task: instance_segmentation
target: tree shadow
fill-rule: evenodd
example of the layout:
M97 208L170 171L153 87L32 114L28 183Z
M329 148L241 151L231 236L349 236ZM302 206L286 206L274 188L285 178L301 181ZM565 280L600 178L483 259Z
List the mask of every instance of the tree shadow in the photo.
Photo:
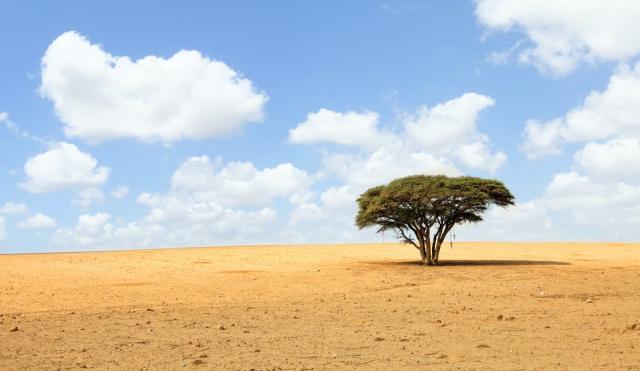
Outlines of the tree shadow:
M436 267L441 266L447 267L448 266L533 266L538 265L542 266L555 265L560 265L564 266L572 264L567 262L539 260L441 260ZM422 266L424 264L420 261L395 261L393 262L365 262L368 264L391 265Z

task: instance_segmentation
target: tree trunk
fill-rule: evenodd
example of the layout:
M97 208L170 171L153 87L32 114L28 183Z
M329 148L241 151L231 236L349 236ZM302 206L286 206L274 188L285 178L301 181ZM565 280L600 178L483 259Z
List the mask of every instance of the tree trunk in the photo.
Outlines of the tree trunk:
M424 265L432 265L432 256L430 246L429 236L420 234L418 236L420 247L421 258Z
M442 243L443 242L438 242L434 244L436 245L435 250L433 257L434 266L435 265L437 265L439 257L440 250Z

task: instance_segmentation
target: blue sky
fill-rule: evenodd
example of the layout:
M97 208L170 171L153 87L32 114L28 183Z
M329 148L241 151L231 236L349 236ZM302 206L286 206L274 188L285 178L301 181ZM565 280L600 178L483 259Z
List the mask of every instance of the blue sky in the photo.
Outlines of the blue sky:
M562 7L551 1L397 1L259 2L255 1L125 2L92 3L72 1L54 3L26 1L5 3L0 15L2 55L0 62L0 244L2 253L245 243L378 241L382 237L354 228L355 198L368 187L410 173L466 174L500 178L513 190L519 204L508 210L490 210L485 223L458 229L457 239L526 240L638 240L637 217L640 186L636 160L640 160L640 69L635 65L640 49L638 6L626 2L570 1Z

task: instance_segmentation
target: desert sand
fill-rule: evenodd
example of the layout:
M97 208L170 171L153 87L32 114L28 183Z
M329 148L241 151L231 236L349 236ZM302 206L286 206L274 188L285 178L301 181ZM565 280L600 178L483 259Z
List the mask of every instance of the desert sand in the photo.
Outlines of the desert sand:
M221 247L85 253L0 255L0 370L111 369L380 369L640 369L640 245L627 244L511 243L456 243L453 247L445 246L441 255L443 266L427 267L417 265L418 252L410 245L386 244Z

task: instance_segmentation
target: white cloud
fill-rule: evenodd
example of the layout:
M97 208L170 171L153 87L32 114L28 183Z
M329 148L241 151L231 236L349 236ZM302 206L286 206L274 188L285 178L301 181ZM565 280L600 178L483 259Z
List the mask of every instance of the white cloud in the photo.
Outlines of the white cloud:
M352 112L338 113L324 110L308 115L307 119L290 132L290 140L299 143L331 142L346 147L346 152L323 152L321 176L337 181L337 185L330 186L319 195L307 194L303 200L295 199L294 206L289 216L289 227L286 232L287 239L294 241L369 241L376 238L371 231L358 231L354 225L357 197L369 187L387 182L395 178L415 174L440 174L455 176L463 174L457 165L494 174L506 162L506 155L501 152L494 153L489 149L489 138L478 130L478 117L481 112L495 103L492 98L475 93L468 93L432 107L420 106L415 113L402 115L400 129L393 130L379 127L377 114L370 113L356 114Z
M199 139L223 136L239 131L245 123L261 121L263 117L263 107L268 99L265 94L257 91L251 82L222 62L210 59L196 51L180 51L168 59L150 55L135 61L125 56L114 56L75 32L66 32L54 40L49 46L42 60L42 81L40 89L42 95L53 101L57 115L64 124L65 134L69 137L77 137L93 143L122 138L132 138L146 142L157 141L168 143L183 139Z
M555 226L547 208L541 200L534 200L521 203L505 208L497 207L493 207L488 210L484 217L484 221L477 224L471 224L460 226L456 226L453 231L457 236L455 237L465 240L515 241L552 241L563 237L562 232L557 226Z
M103 166L98 166L97 160L87 153L81 151L73 144L61 142L52 145L47 151L30 158L24 166L24 170L27 176L27 181L19 186L32 193L53 192L71 188L76 189L99 186L107 181L110 170Z
M538 197L505 209L493 208L488 211L483 222L477 225L472 225L456 228L456 232L464 239L503 240L539 240L554 241L563 240L586 241L636 241L640 237L637 226L640 221L640 185L605 179L595 180L576 171L556 174L542 194Z
M640 139L633 137L629 138L619 137L601 144L593 142L587 144L574 155L575 162L584 169L591 176L598 179L621 180L640 180L640 144Z
M94 204L98 204L104 202L106 198L103 192L100 188L91 187L89 188L85 188L77 191L75 196L71 202L77 205L84 209L88 208Z
M358 146L364 153L325 153L323 161L325 172L337 176L359 192L369 186L386 182L396 177L419 173L457 175L462 174L455 165L456 161L469 168L494 173L506 162L506 156L503 152L491 153L489 146L489 139L477 129L479 112L495 104L490 97L474 93L468 93L432 107L420 106L414 114L404 115L401 130L396 132L380 128L378 124L378 115L373 113L357 114L352 112L338 113L322 109L317 113L308 115L307 120L290 131L290 140L301 143L310 143L322 141L349 146Z
M621 135L640 137L640 62L633 69L622 65L610 79L607 87L603 92L594 91L589 94L581 106L574 108L561 118L557 118L546 123L532 121L528 123L525 129L525 141L523 148L530 158L559 153L562 142L566 143L608 139Z
M474 169L485 170L492 174L495 174L499 168L503 166L507 159L507 155L503 152L499 152L492 154L487 146L486 141L478 141L460 146L456 152L454 153L455 157L468 167Z
M113 242L113 232L114 226L110 223L111 215L107 213L97 213L95 214L84 214L79 217L75 228L71 229L57 229L53 237L53 241L60 245L71 247L80 247L96 249L111 247Z
M419 107L416 114L405 122L407 142L413 143L420 148L436 152L446 151L468 141L478 139L477 122L479 113L494 104L493 98L474 93L466 93L461 96L429 108L425 106Z
M525 141L521 147L529 159L535 159L546 156L560 154L562 141L563 123L561 119L555 119L546 123L541 123L535 120L528 120L525 126L524 133Z
M19 203L5 203L4 205L0 206L0 215L2 214L6 215L13 214L24 214L28 212L28 209L26 205Z
M126 197L129 193L129 188L125 186L119 186L111 191L111 196L116 199L122 199Z
M425 152L412 152L400 146L391 146L381 148L371 154L365 155L343 154L327 154L323 160L325 170L362 192L369 187L387 182L398 177L415 174L441 174L454 176L462 174L449 159L445 157L435 156Z
M540 70L558 76L563 76L574 70L580 62L593 63L608 61L621 61L640 54L640 25L637 21L640 17L640 3L626 0L612 0L608 1L594 0L524 0L520 1L504 0L476 0L476 16L480 23L492 30L505 32L514 31L524 33L533 45L523 47L519 52L519 60L524 63L531 64Z
M304 171L298 169L289 163L281 164L273 168L266 168L258 171L251 162L231 162L222 167L220 158L212 161L207 155L200 157L193 157L181 165L172 176L172 190L177 193L188 194L199 200L210 200L225 206L250 206L255 207L268 205L276 198L287 198L294 194L306 191L311 184L312 178Z
M4 241L7 237L6 226L5 219L2 217L0 217L0 242Z
M112 222L109 214L103 213L82 215L74 228L62 228L57 230L53 241L64 247L93 249L129 246L156 246L201 245L279 241L281 229L277 212L272 206L275 200L293 198L303 202L313 179L307 173L287 164L281 164L272 168L258 169L250 162L234 162L223 164L221 159L212 160L206 156L191 158L178 167L171 179L171 189L166 193L141 193L136 202L148 208L148 213L143 218L127 223L120 221Z
M344 145L362 147L367 149L374 148L381 145L385 138L378 128L379 115L374 112L367 112L359 113L350 111L345 113L341 113L322 108L317 112L308 114L306 120L289 131L289 140L293 143L306 143L329 142Z
M22 228L31 229L42 229L53 228L57 226L57 223L55 219L49 216L40 213L36 213L35 215L29 217L22 222L18 223L18 227Z
M636 240L640 237L637 226L640 220L640 171L637 165L640 160L640 63L633 69L623 65L612 75L606 89L591 92L581 105L571 110L562 117L544 123L529 121L525 129L525 142L522 147L530 158L561 153L564 143L585 143L573 155L573 168L555 175L544 192L534 201L546 209L556 225L568 233L565 238L584 240Z

